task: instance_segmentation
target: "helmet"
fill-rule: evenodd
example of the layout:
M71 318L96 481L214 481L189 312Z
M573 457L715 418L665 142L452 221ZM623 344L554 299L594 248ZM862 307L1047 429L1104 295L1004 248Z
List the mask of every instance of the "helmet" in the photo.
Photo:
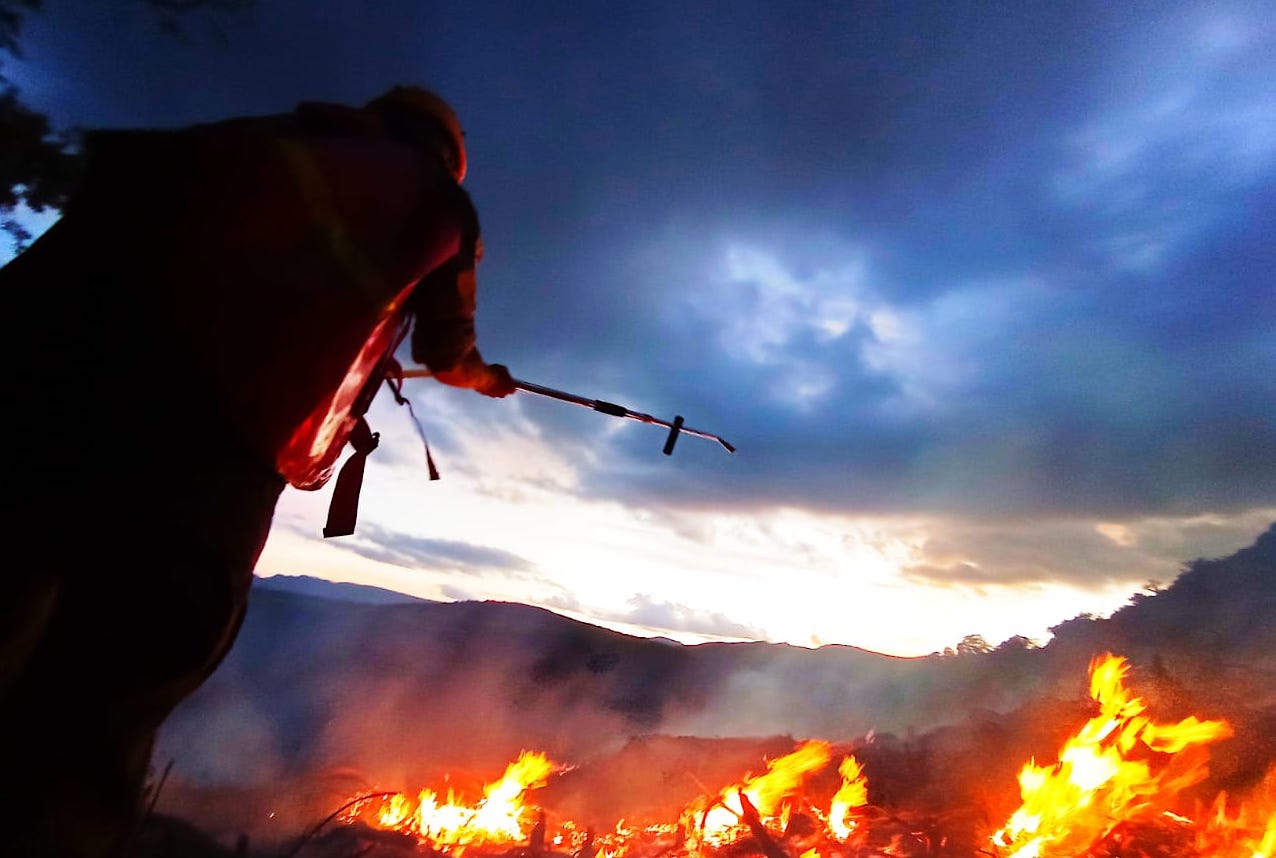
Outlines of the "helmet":
M394 127L396 117L425 118L446 133L451 150L448 154L449 167L458 183L462 181L466 173L466 155L463 130L453 109L444 100L434 93L421 87L398 85L368 103L366 107L382 113Z

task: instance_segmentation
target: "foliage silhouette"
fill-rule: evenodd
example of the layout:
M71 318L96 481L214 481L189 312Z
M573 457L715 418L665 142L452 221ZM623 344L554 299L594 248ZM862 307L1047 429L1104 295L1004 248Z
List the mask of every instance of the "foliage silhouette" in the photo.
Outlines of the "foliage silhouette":
M82 165L77 131L73 129L54 129L47 115L23 103L17 89L5 75L0 55L0 227L9 236L15 252L20 252L33 238L17 217L24 207L36 212L61 209L80 178ZM137 0L153 10L160 30L171 35L181 35L180 17L196 11L204 11L215 14L247 9L255 5L256 0ZM20 34L24 14L40 12L42 0L0 0L0 53L21 58ZM218 37L224 38L224 31L213 24Z

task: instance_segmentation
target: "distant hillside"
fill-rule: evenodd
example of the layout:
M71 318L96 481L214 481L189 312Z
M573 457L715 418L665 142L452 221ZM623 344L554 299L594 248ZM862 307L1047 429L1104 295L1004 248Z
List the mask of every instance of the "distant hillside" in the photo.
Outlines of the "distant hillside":
M1114 634L1132 644L1211 650L1228 657L1270 657L1276 654L1276 551L1276 527L1275 523L1252 545L1222 559L1201 559L1190 563L1171 587L1153 596L1136 597L1133 604L1115 613L1109 622Z
M361 584L332 582L324 579L307 576L275 575L276 576L254 578L255 591L273 591L364 604L403 604L429 601L400 592Z
M1135 595L1129 604L1107 619L1077 618L1053 628L1055 636L1047 650L1053 657L1080 656L1102 647L1125 655L1198 686L1215 686L1218 694L1276 694L1276 524L1271 525L1252 545L1224 558L1199 559L1187 564L1181 576L1162 592Z
M439 769L498 767L526 747L579 763L613 752L635 736L659 734L707 737L799 736L845 741L873 732L906 736L1014 710L1046 695L1072 699L1084 694L1086 665L1100 651L1122 652L1166 687L1217 681L1233 692L1259 698L1273 691L1276 647L1276 526L1250 547L1227 558L1192 562L1179 580L1159 594L1137 598L1108 620L1078 618L1059 625L1054 642L1041 650L1005 646L991 653L900 659L842 645L810 649L763 643L718 643L688 646L624 635L525 605L493 602L440 603L414 600L392 605L368 602L399 595L299 579L260 579L236 646L219 671L167 721L155 759L174 759L182 777L209 783L264 781L332 767L350 767L384 778L423 780Z
M979 659L898 659L849 647L807 649L762 643L684 645L623 635L529 606L497 602L357 604L263 588L256 591L236 646L217 673L166 722L156 758L173 757L187 776L212 782L267 779L336 765L401 775L413 767L497 766L528 746L565 759L582 760L618 747L632 736L657 733L715 736L800 735L842 739L876 731L919 729L964 716L967 706L1012 704L1030 689L1005 696L1013 678L988 685L973 674L986 672Z

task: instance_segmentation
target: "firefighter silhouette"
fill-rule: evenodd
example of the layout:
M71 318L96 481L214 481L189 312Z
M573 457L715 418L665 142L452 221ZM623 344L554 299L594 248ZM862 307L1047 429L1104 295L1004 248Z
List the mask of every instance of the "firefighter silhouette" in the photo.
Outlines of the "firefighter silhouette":
M481 254L478 217L461 183L466 171L465 139L452 108L428 90L401 85L360 107L305 102L287 114L233 119L174 130L102 131L85 136L86 176L57 224L0 272L10 401L5 435L8 551L0 601L0 767L10 801L0 802L0 854L100 856L119 854L136 825L155 733L172 708L200 685L227 653L242 622L254 568L284 485L313 490L328 482L349 439L359 458L370 448L362 411L410 332L411 355L443 383L499 397L515 390L507 369L483 360L474 337L475 267ZM329 530L348 533L354 513L334 508Z

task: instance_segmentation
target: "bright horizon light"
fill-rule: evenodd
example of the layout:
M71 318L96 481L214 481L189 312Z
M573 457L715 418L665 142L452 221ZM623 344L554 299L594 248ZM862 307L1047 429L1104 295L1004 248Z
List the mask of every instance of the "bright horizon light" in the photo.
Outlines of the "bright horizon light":
M1093 550L1128 558L1129 568L1101 576L1088 586L1052 581L1044 568L1037 579L973 584L923 577L915 570L969 563L959 547L943 548L942 534L952 526L941 519L841 516L781 507L745 512L651 510L573 496L576 477L570 463L530 426L512 399L510 428L484 437L450 403L468 392L421 388L407 392L427 399L434 419L454 421L468 440L460 452L437 457L443 478L429 482L406 413L379 399L369 418L383 435L382 446L369 460L356 534L327 541L319 537L332 485L315 493L285 489L257 575L301 575L374 586L436 601L488 600L521 602L636 636L659 636L691 644L716 640L758 640L808 647L839 643L897 656L921 656L951 647L967 635L978 634L994 645L1016 635L1046 643L1050 627L1084 613L1107 616L1152 578L1167 584L1191 556L1160 561L1140 551L1141 540L1154 542L1192 521L1061 522L1067 534L1089 530ZM1270 510L1211 521L1231 538L1229 553L1249 543L1276 515ZM394 556L384 548L399 543L404 553Z

